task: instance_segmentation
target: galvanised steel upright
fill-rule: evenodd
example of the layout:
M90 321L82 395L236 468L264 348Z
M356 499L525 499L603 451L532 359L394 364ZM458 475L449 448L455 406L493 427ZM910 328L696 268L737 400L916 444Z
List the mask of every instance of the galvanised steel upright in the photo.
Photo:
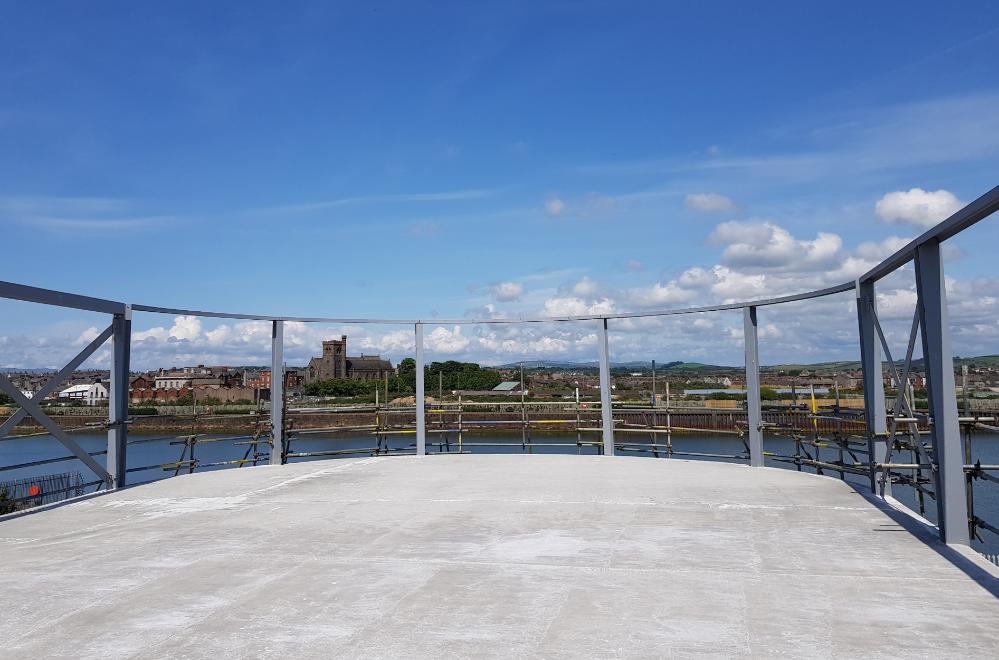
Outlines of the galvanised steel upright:
M958 414L953 361L942 258L939 240L924 241L915 251L915 265L919 315L922 325L922 341L925 364L929 411L932 418L931 437L934 458L937 465L935 472L939 530L942 541L951 544L969 544L968 510L965 490L964 459Z
M283 464L286 441L284 434L283 414L284 410L284 397L283 393L284 381L283 334L283 321L275 319L272 323L272 345L270 391L272 438L272 444L269 464L278 465Z
M423 324L418 321L415 325L415 356L416 380L415 407L416 429L416 454L422 456L426 454L426 432L424 366Z
M758 347L758 332L757 307L748 306L743 309L744 315L744 334L747 401L747 422L749 439L750 461L751 466L760 467L764 466L763 449L762 418Z
M124 313L114 314L112 322L112 344L113 362L110 371L109 412L107 442L106 467L109 478L108 487L117 488L126 485L127 462L128 411L130 378L130 344L132 311L130 305L125 305Z
M862 282L858 280L856 284L857 308L864 398L865 418L868 441L868 452L870 468L870 486L873 492L887 495L891 495L891 483L886 472L879 472L875 466L885 462L888 454L887 425L881 349L876 326L876 300L875 285L873 281Z
M602 426L603 454L607 456L614 456L614 427L612 403L612 389L609 360L608 331L608 321L605 317L598 320L598 345L599 357L601 410Z

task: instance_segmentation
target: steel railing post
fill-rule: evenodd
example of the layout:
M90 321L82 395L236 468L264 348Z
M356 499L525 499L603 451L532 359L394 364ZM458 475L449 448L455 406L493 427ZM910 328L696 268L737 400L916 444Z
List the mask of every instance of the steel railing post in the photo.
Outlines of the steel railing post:
M112 348L113 360L110 372L109 410L106 467L109 477L108 488L118 488L126 485L128 419L130 360L131 307L126 304L124 313L114 315L112 323Z
M608 322L606 318L598 319L598 337L600 384L603 451L606 456L614 456L614 427L612 403L612 390L609 359L608 332Z
M868 459L871 470L870 487L875 494L882 492L886 495L891 494L891 483L886 472L881 477L883 491L879 491L878 473L873 464L885 462L888 452L887 426L881 348L876 326L876 294L874 281L860 282L858 279L856 287L858 322L864 398L865 420L868 439Z
M968 512L965 489L964 460L957 406L955 380L942 258L939 241L931 240L917 247L915 258L915 267L918 299L917 303L922 325L922 342L926 373L926 385L930 415L932 419L931 438L936 464L936 498L938 510L938 524L941 540L949 544L969 544Z
M272 324L272 350L270 388L271 422L272 428L272 445L270 455L270 464L279 465L284 462L285 446L286 440L284 436L283 414L284 410L284 392L283 321L275 320Z
M417 455L422 456L426 454L426 430L424 368L423 324L418 321L415 325L415 354L416 382L415 405L416 433L416 447Z
M745 363L747 402L747 424L749 437L750 465L756 467L764 466L763 451L761 398L758 351L758 334L757 307L744 307L744 329Z

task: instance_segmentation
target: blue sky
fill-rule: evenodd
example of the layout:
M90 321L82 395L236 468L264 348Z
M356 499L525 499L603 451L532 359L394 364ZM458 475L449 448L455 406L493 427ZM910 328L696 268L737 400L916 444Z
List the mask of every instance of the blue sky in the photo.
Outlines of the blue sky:
M999 182L999 6L994 3L625 3L281 3L8 3L0 25L0 223L7 241L0 278L133 302L266 313L438 318L666 308L794 291L844 279ZM999 352L994 310L970 302L998 291L989 248L999 236L991 219L954 243L948 257L957 352ZM251 360L266 353L254 327L143 316L137 319L137 363ZM499 362L525 358L588 359L594 352L590 329L446 328L430 344L435 354ZM101 319L7 303L0 324L0 364L28 366L53 365ZM741 352L732 319L720 317L681 331L666 323L618 328L614 351L620 358L699 359L737 363ZM771 360L847 357L854 353L849 297L773 317ZM357 346L399 357L409 351L397 328L348 329ZM882 290L904 320L912 279L902 274ZM331 327L298 329L302 359Z

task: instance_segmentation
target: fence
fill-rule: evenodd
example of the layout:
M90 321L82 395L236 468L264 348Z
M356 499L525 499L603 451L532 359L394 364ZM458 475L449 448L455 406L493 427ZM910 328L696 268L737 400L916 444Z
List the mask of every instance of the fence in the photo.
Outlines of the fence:
M941 243L999 210L999 186L918 237L856 280L823 289L789 296L700 307L633 313L525 319L480 319L434 320L432 324L587 323L595 330L599 355L600 391L599 417L586 426L576 419L578 433L594 434L585 442L607 456L628 447L615 436L668 432L674 426L670 411L651 411L651 421L639 429L617 420L612 403L608 337L610 324L621 320L734 311L742 311L747 395L743 458L753 466L763 466L766 458L763 445L764 432L787 432L796 438L796 454L770 458L794 461L796 466L867 476L871 490L885 497L893 484L905 484L935 502L940 537L947 543L966 544L978 529L997 530L972 514L972 481L998 481L999 466L969 464L962 429L995 429L986 418L958 416ZM272 388L269 415L251 434L228 439L246 446L244 457L226 464L282 463L302 453L288 450L291 438L308 433L310 429L289 429L282 381L285 322L398 325L412 327L415 344L416 388L413 429L394 428L378 414L375 435L412 434L414 441L406 450L419 455L427 454L428 435L447 435L448 428L429 428L425 391L424 321L419 319L372 319L274 316L191 310L118 302L0 281L0 297L107 314L112 318L109 325L29 399L14 386L6 375L0 373L0 388L20 406L0 427L0 439L8 437L20 420L29 415L70 451L70 455L45 462L79 459L98 479L85 485L112 488L123 486L129 473L163 466L127 466L129 412L128 389L132 310L150 313L264 321L270 323ZM758 309L845 293L855 293L863 375L864 409L862 432L847 431L842 423L814 413L807 421L814 432L765 420L760 393ZM106 414L107 450L85 452L71 435L76 429L61 429L39 403L110 338L112 347L111 390ZM877 314L876 283L908 263L914 261L917 300L904 360L895 360ZM902 388L890 406L885 406L883 370L886 364L893 382L907 383L917 336L921 342L926 375L927 409L923 413ZM181 458L171 466L175 473L197 469L196 446L210 440L196 435L156 439L183 446ZM826 437L818 436L819 426L828 422L837 428ZM824 459L819 451L829 445L837 452L835 459ZM909 454L909 461L894 461L896 453ZM373 452L385 450L380 440ZM94 459L105 455L104 466Z
M0 513L8 513L18 510L51 503L84 494L85 485L81 473L77 472L65 472L67 473L52 474L13 480L0 481Z

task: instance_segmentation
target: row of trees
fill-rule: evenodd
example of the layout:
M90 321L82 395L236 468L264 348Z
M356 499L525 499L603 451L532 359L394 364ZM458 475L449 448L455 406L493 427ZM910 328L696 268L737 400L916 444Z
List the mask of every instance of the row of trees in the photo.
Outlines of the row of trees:
M500 384L503 379L499 372L482 367L475 363L452 361L433 362L425 368L425 385L428 391L432 391L440 385L445 391L462 390L490 390ZM416 369L415 359L407 358L402 361L399 366L399 378L410 391L415 391Z
M428 392L436 391L439 386L446 392L456 390L490 390L502 382L502 376L496 371L484 368L475 363L452 361L432 363L425 367L425 387ZM373 395L376 389L381 390L386 386L384 381L368 381L348 379L331 379L307 384L304 389L305 394L312 396L341 397L353 397ZM388 392L398 395L415 394L416 386L416 364L414 359L406 358L400 362L397 375L388 379Z

